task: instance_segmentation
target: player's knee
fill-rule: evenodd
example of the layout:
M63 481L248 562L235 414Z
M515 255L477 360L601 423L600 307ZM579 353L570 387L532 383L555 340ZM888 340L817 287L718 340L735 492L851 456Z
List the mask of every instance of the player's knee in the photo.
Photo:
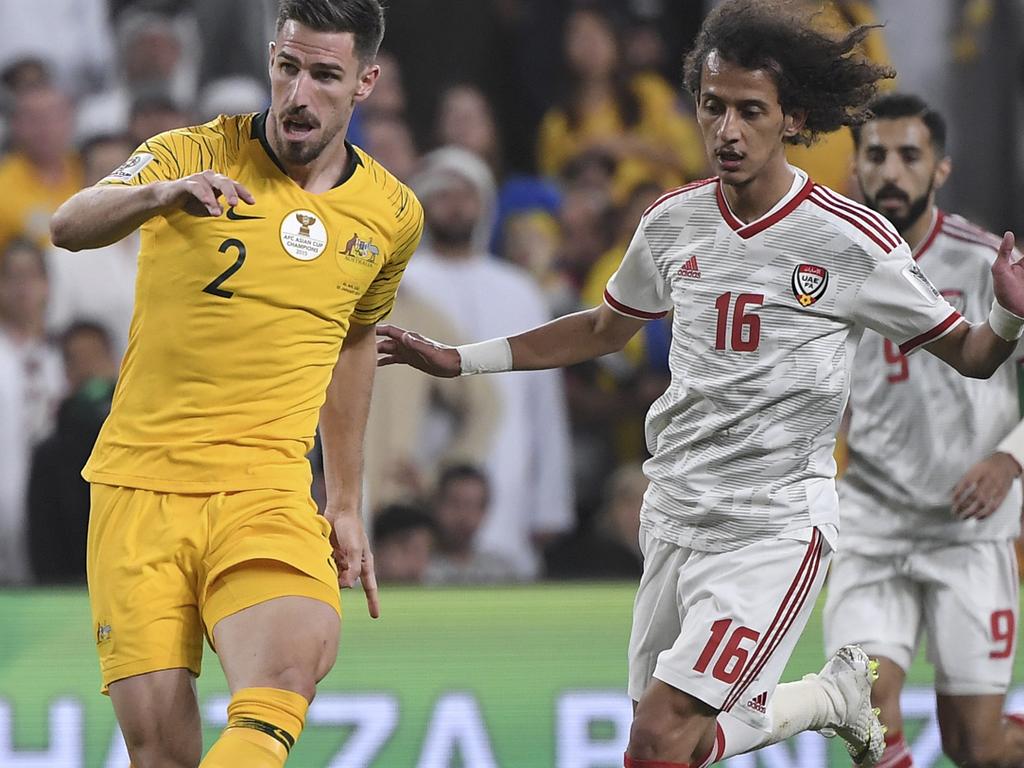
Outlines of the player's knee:
M314 699L316 691L316 684L322 676L317 678L317 671L310 665L296 665L283 666L270 674L266 686L294 692L304 696L310 703Z
M1002 768L1002 745L999 739L988 738L987 735L957 734L954 738L943 735L942 744L944 752L954 764L961 768Z
M179 733L173 733L156 722L149 726L122 730L133 768L194 768L198 765L202 755L202 740L185 738Z
M630 733L628 752L630 756L639 759L651 759L663 753L665 744L671 740L680 730L688 729L700 715L696 700L678 691L676 694L656 704L642 701L637 705Z

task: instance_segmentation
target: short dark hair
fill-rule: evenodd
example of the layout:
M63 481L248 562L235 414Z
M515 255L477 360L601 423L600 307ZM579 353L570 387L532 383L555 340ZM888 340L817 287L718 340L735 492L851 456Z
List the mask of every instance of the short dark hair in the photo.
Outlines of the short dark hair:
M384 506L379 510L374 518L372 528L374 541L378 543L400 538L419 530L428 530L433 536L437 529L436 523L430 515L418 506L397 503Z
M723 59L747 69L765 71L771 75L779 92L779 100L784 112L790 114L797 110L806 110L807 116L803 130L795 136L784 139L787 143L810 145L819 134L864 122L870 115L867 105L876 94L878 80L895 77L895 72L889 67L872 62L858 51L864 39L876 26L860 25L836 39L814 28L789 0L726 0L707 16L684 66L684 84L695 95L699 95L704 62L713 50Z
M464 480L478 481L485 489L485 496L489 501L490 493L490 483L488 477L483 470L474 465L466 463L450 465L442 471L437 482L436 496L440 499L452 483Z
M287 21L292 20L318 31L329 32L351 32L355 39L355 49L358 57L364 64L372 61L376 55L385 33L385 9L381 0L280 0L275 31L279 32Z
M0 250L0 276L5 272L8 260L11 254L18 251L23 251L31 253L41 274L45 278L49 279L49 271L45 253L38 243L24 235L19 235L7 241Z
M107 352L113 352L113 345L110 332L102 324L89 320L80 319L74 321L64 329L60 336L61 347L65 348L74 337L82 335L92 335L100 339L101 342Z
M894 93L880 96L869 104L871 115L867 121L884 119L919 118L927 128L936 156L944 156L946 151L947 131L946 121L940 113L931 107L921 97L911 94ZM862 125L853 125L851 129L856 148L860 146L861 132Z

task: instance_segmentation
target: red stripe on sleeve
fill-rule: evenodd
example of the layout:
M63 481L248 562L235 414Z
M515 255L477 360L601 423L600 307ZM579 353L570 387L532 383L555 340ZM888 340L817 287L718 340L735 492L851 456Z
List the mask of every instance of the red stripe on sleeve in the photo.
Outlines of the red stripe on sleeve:
M606 289L604 293L604 299L607 304L619 313L640 319L649 320L659 319L667 315L667 311L657 312L653 313L633 308L618 301Z
M901 354L907 355L915 349L940 337L950 330L963 319L959 312L954 310L946 319L928 331L917 336L905 342L898 347Z

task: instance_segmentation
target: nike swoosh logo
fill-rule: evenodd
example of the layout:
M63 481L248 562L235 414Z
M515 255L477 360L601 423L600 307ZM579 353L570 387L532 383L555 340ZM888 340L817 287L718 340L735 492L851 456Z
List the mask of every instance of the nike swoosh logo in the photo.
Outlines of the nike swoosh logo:
M227 219L232 221L255 220L263 219L266 217L260 216L247 215L236 213L234 205L228 209L227 215Z

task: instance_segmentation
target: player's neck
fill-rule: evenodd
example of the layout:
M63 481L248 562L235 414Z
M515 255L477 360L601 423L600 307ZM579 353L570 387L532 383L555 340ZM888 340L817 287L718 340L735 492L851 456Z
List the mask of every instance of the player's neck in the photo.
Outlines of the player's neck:
M474 257L477 252L471 240L463 244L449 243L438 243L435 241L433 249L438 256L449 261L465 261Z
M345 126L313 161L307 164L291 164L279 152L275 151L278 161L285 172L298 186L310 193L319 194L326 192L336 186L352 159L349 155L351 151L345 141L347 130ZM276 127L272 121L267 120L267 130L270 146L274 147L276 140Z
M917 248L925 238L933 225L936 212L934 204L931 204L919 218L909 227L904 230L900 233L909 245L912 251L917 249Z
M722 184L722 190L732 212L743 223L753 222L768 213L792 188L794 173L786 161L783 153L776 160L772 160L758 175L741 185Z

